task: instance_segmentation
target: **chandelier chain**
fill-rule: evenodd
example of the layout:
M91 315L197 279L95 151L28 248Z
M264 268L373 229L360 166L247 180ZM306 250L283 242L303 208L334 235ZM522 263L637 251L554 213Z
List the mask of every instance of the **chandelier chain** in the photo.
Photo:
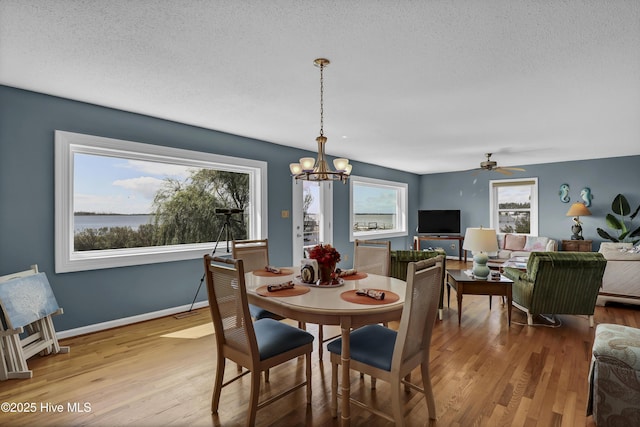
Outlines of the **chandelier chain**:
M322 62L320 65L320 136L323 136L323 96L324 86L323 73L324 65Z

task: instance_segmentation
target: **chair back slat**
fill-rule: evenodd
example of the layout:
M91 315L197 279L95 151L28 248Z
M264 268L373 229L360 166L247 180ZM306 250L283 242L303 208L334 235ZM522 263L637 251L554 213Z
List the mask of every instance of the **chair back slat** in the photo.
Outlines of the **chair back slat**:
M356 240L354 252L354 268L359 272L375 274L386 276L390 276L391 250L390 241L380 241Z
M410 263L408 267L406 296L394 351L394 357L392 363L392 370L400 370L401 365L411 360L419 359L428 361L430 343L433 329L437 315L442 285L443 266L442 255L426 260Z
M268 243L268 239L264 239L260 240L241 240L232 242L232 257L243 261L244 268L245 272L260 270L263 270L269 264Z

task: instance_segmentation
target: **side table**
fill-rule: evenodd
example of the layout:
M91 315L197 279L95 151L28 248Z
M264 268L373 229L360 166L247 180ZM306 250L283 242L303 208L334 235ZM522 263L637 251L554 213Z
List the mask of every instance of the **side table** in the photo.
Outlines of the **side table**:
M561 240L561 251L587 252L592 252L592 240Z

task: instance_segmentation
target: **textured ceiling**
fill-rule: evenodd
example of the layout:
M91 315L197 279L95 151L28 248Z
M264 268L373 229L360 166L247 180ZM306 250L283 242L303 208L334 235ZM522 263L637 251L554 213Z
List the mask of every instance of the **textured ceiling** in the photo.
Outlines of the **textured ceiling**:
M488 151L501 166L509 166L640 154L640 0L529 1L513 0L450 0L446 1L290 0L190 0L0 0L0 84L46 93L315 151L319 125L319 72L312 62L317 57L330 58L331 64L325 71L325 105L324 128L328 154L419 173L429 173L477 168Z

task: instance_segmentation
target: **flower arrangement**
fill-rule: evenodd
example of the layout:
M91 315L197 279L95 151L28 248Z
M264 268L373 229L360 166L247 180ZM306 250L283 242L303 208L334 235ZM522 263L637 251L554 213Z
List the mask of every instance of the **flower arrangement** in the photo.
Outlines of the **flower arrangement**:
M318 244L311 249L309 253L309 258L317 260L318 264L322 266L335 266L341 259L340 253L332 246L329 244L321 245L323 244Z

